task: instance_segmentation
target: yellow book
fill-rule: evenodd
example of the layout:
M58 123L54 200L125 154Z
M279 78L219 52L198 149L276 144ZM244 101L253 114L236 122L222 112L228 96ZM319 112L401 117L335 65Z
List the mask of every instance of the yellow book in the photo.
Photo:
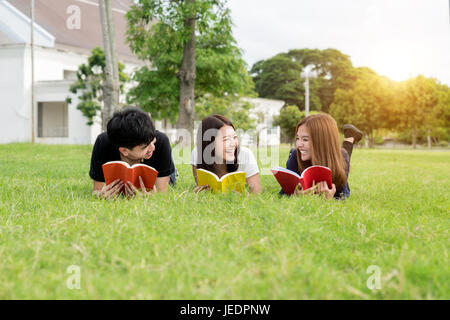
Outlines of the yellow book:
M202 169L197 169L197 176L198 186L209 185L211 189L215 192L225 192L232 191L243 192L245 188L246 182L246 175L244 171L240 171L229 173L225 175L220 178L212 172Z

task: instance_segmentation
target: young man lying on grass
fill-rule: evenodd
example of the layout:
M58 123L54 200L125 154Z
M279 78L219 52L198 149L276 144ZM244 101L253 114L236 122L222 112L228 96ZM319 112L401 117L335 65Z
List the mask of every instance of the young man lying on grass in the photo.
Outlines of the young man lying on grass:
M152 167L158 171L158 175L155 185L157 191L162 192L167 192L169 183L175 184L175 167L172 158L172 153L170 143L168 137L163 133L156 130L153 123L148 114L135 107L127 107L126 109L116 112L107 124L107 131L98 136L94 145L91 160L91 165L89 174L93 181L93 193L100 197L110 199L117 196L122 188L125 187L125 192L127 196L148 195L152 193L146 191L141 182L141 190L137 189L133 184L129 183L124 185L123 181L117 180L106 186L102 166L104 164L111 161L123 161L131 165L142 163Z

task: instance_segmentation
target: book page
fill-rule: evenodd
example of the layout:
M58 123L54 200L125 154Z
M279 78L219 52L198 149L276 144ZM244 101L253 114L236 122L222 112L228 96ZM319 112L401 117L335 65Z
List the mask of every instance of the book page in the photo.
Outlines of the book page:
M148 191L153 189L157 178L158 172L152 168L146 165L139 165L137 166L133 166L132 169L129 169L130 177L129 175L129 180L136 188L141 189L140 180L139 182L139 177L141 177L145 186L146 190Z
M198 186L209 185L212 190L215 191L221 191L221 184L218 180L218 179L217 175L213 174L213 173L206 170L201 169L197 169L197 176Z
M235 172L232 174L228 174L223 177L222 178L222 192L235 191L239 192L243 192L245 189L246 181L246 177L245 172Z

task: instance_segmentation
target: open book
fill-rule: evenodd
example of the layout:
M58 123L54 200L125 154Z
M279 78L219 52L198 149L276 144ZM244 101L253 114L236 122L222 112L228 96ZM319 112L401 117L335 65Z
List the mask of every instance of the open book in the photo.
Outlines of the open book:
M142 179L146 189L149 190L153 189L158 175L158 171L151 167L147 165L143 164L136 164L132 166L125 162L121 161L112 161L102 165L106 185L111 183L118 179L125 183L130 182L138 189L141 189L139 178L139 175ZM124 192L124 188L122 188L121 192Z
M332 189L332 172L328 167L315 165L307 168L299 176L296 172L280 167L276 167L271 170L277 180L286 194L293 194L299 182L304 190L309 189L313 184L313 180L316 184L323 181L327 182L329 188Z
M219 192L236 191L241 192L245 189L246 179L246 175L244 171L240 171L229 173L225 175L220 178L212 172L202 169L197 169L197 176L198 186L209 185L211 189L215 192Z

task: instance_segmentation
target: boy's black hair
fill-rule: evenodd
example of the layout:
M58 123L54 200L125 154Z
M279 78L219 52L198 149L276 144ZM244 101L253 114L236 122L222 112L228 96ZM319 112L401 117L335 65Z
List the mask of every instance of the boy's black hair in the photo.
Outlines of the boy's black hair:
M110 140L115 146L128 148L130 150L139 145L148 144L155 138L156 134L154 125L149 115L137 107L129 106L122 110L115 112L112 118L107 122L107 133Z

